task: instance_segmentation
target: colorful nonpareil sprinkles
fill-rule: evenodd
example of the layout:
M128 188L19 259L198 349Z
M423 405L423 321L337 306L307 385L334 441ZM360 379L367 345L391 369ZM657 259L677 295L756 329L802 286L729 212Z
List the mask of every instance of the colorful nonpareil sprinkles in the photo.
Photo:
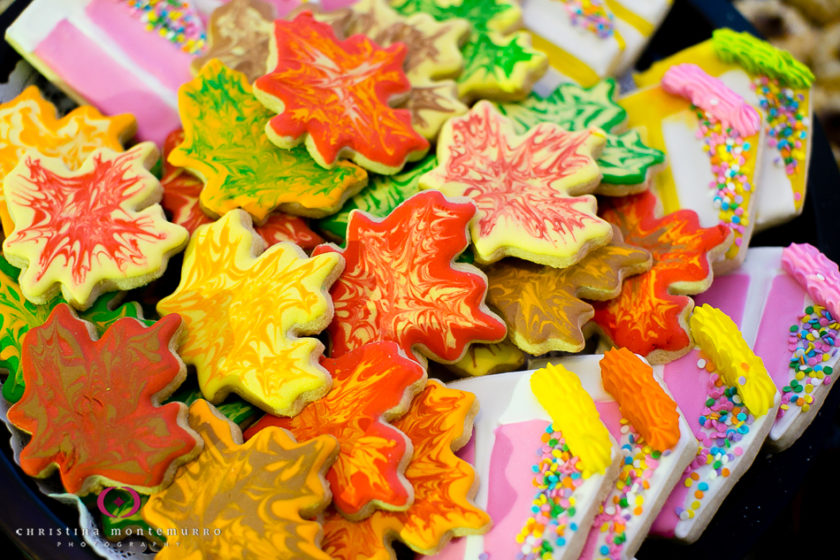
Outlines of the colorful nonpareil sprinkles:
M699 126L696 137L704 139L704 150L709 156L714 179L708 185L714 191L713 204L718 210L718 216L721 223L730 227L734 233L734 244L727 253L728 257L734 256L743 242L744 229L749 225L749 206L753 191L753 187L748 178L748 171L754 167L755 152L750 143L741 138L737 131L730 127L725 127L718 119L698 108L693 106L698 118Z
M790 363L791 375L790 383L782 388L782 398L778 417L782 416L793 406L799 407L804 413L808 411L813 401L813 392L821 385L830 385L833 369L825 364L838 355L837 342L840 325L823 306L815 305L806 307L797 324L792 325L789 330L788 346L791 353Z
M670 452L661 453L649 447L630 425L626 419L622 418L620 450L623 456L623 461L620 473L614 487L593 522L593 527L600 531L595 558L601 559L618 560L622 558L622 553L627 537L626 532L627 524L635 517L641 516L644 512L646 492L651 488L651 480L660 462L662 456L667 456Z
M778 80L759 75L753 82L752 86L759 98L759 103L765 114L767 140L769 147L777 149L778 155L774 160L775 165L784 166L787 176L794 175L804 163L806 152L805 147L810 123L805 111L805 95L790 88L781 86Z
M541 438L543 444L537 452L538 460L532 467L536 491L531 508L531 515L516 538L522 549L517 555L518 560L550 559L556 549L565 547L567 532L577 531L577 525L573 520L576 512L574 491L584 483L579 463L579 458L572 455L561 434L549 425Z
M574 26L581 27L595 33L601 38L608 38L614 34L614 15L606 8L604 0L564 0L564 4Z
M171 0L127 0L133 15L145 23L147 30L154 31L171 42L180 46L181 50L190 54L200 54L205 49L206 37L203 23L189 1Z
M702 434L698 439L699 445L697 456L684 472L680 483L694 490L682 506L674 509L676 514L682 521L694 518L701 506L706 493L718 478L730 476L730 466L738 460L745 450L738 443L749 434L754 418L744 405L735 387L726 386L715 370L715 365L701 354L696 366L709 372L709 386L702 414L699 418Z

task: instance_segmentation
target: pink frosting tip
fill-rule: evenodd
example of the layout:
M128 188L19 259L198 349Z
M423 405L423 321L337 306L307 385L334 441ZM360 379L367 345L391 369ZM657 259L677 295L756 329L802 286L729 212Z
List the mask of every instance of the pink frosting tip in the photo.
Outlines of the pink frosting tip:
M814 302L826 308L836 321L840 317L840 271L837 264L829 259L815 247L809 244L797 244L793 243L782 251L782 267L789 274L805 289Z

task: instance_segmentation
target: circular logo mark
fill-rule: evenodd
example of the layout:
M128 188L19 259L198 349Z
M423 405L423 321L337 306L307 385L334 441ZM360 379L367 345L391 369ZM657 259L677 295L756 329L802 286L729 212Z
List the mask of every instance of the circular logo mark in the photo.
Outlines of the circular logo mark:
M133 488L127 487L105 487L103 491L97 496L97 507L102 514L112 518L125 518L130 517L139 511L141 500L139 495ZM126 491L131 497L132 503L132 507L125 513L118 515L111 513L106 505L105 500L109 492L115 489ZM125 501L118 497L113 503L118 507L123 505Z

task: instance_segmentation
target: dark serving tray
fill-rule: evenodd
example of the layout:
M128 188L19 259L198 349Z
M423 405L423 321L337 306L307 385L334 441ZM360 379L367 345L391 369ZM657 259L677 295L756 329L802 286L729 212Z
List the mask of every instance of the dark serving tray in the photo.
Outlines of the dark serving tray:
M840 545L833 545L834 520L829 506L840 503L840 485L833 484L834 466L840 464L840 389L831 392L813 423L796 443L786 451L773 455L762 452L725 501L700 539L688 546L665 540L648 539L637 554L637 560L672 559L765 559L786 557L801 558L834 550L834 558ZM80 560L99 558L78 536L65 534L67 528L78 527L77 513L74 509L43 496L13 462L7 436L0 434L0 504L5 509L0 515L0 544L8 557L16 548L26 558ZM813 144L807 197L803 213L795 220L753 236L752 246L784 246L792 242L808 242L816 246L835 262L840 261L840 234L835 222L840 216L840 174L823 129L815 117L812 134ZM754 28L725 0L675 0L673 9L640 58L637 67L642 69L659 59L710 37L713 28L726 27L757 34ZM0 42L0 82L4 81L20 57L4 42ZM27 0L17 0L0 17L0 29L5 29L27 4ZM402 549L400 557L411 558L410 553Z

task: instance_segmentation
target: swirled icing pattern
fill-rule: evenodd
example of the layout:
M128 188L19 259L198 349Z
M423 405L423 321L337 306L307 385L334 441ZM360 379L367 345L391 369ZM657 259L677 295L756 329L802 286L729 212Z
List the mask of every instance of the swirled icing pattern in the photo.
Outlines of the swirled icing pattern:
M650 446L661 452L673 448L680 441L679 414L676 403L655 379L652 367L647 364L626 348L608 350L600 362L602 384L606 391L618 402L621 413L639 433Z
M486 278L478 269L470 265L452 262L468 245L465 228L476 211L471 203L449 201L440 192L430 191L414 195L379 222L362 212L352 212L348 226L346 250L327 245L316 248L312 255L337 252L343 255L347 264L344 272L334 285L331 292L335 307L335 318L328 328L331 344L331 357L338 357L371 341L388 340L397 342L407 355L421 360L420 353L436 360L451 362L460 359L471 342L479 341L498 342L507 334L504 323L484 305Z
M14 403L22 397L25 385L21 365L21 357L23 337L30 329L41 326L48 318L53 308L64 301L60 296L56 296L44 305L35 305L26 300L21 292L17 282L19 271L0 256L0 348L0 370L8 370L8 375L3 383L2 395L7 401ZM134 317L142 320L141 308L137 303L129 302L116 306L111 306L118 297L116 293L102 295L88 310L80 314L82 319L92 322L100 336L109 326L122 317Z
M0 186L5 177L17 164L28 149L35 149L45 156L61 159L70 169L78 169L96 148L103 147L122 152L122 143L133 137L136 127L135 117L127 114L105 117L92 106L83 106L75 109L64 117L58 119L56 108L42 97L36 86L29 86L13 100L0 105ZM13 225L8 213L2 187L0 190L0 216L6 236L12 233Z
M830 260L815 247L807 243L801 244L793 243L784 249L782 255L782 266L786 272L792 276L803 286L814 301L827 308L833 317L840 318L840 271L837 264Z
M554 430L561 433L572 454L581 459L577 466L581 469L584 478L597 474L604 474L613 461L613 443L606 427L601 420L591 396L585 391L578 376L561 365L548 364L546 368L540 369L533 373L530 379L531 390L540 404L551 417Z
M204 180L205 184L200 196L201 207L219 216L235 208L243 208L260 221L264 221L270 212L276 209L295 214L320 217L338 210L348 196L356 193L366 182L366 172L351 163L343 162L328 170L317 165L302 147L279 149L270 142L264 131L265 124L272 114L257 101L244 75L229 69L217 61L210 61L196 78L179 88L179 111L184 129L184 141L170 153L168 160L173 165L186 168Z
M393 422L394 426L409 437L414 447L414 455L404 474L416 492L414 502L406 512L377 511L364 521L354 523L345 519L333 511L328 512L324 524L324 551L337 560L355 560L359 558L394 558L390 542L394 536L415 551L424 554L434 554L453 536L484 533L490 528L491 518L471 501L477 487L475 474L471 465L453 453L466 444L472 431L472 420L477 408L475 396L468 392L447 388L435 381L429 381L424 391L415 398L405 416Z
M262 253L264 243L255 233L245 212L236 209L216 222L198 229L191 239L184 258L181 281L176 291L158 302L157 309L161 315L178 313L183 317L187 334L180 351L185 362L195 364L202 392L210 401L221 402L231 390L268 412L279 415L295 415L308 402L324 396L329 391L330 375L316 363L324 347L317 339L297 336L317 334L332 320L332 304L326 291L342 269L341 257L333 254L309 258L293 243L278 243Z
M544 53L532 48L529 36L524 32L515 32L521 21L521 9L515 0L490 0L479 2L468 0L389 0L392 7L404 14L426 13L443 22L456 18L466 19L472 26L472 32L462 50L465 61L464 69L457 79L459 94L465 100L480 98L503 100L520 99L527 95L533 83L544 74L548 66L548 60Z
M422 188L436 189L451 197L466 196L474 201L478 209L470 228L477 262L490 263L509 255L557 267L566 267L578 261L588 252L609 242L612 234L611 226L595 215L596 201L592 196L575 196L595 190L601 176L592 156L604 145L603 133L597 129L571 133L547 122L534 128L523 136L517 136L509 119L503 117L489 102L481 101L466 116L450 119L444 127L438 145L439 166L419 179Z
M748 410L756 417L763 416L774 404L777 390L760 357L756 356L745 341L737 326L724 312L705 303L694 310L690 323L693 336L701 349L714 363L721 377L727 385L736 388Z
M730 29L718 29L713 32L713 47L718 57L725 62L738 64L752 74L766 75L778 80L784 85L796 88L810 88L816 78L808 67L795 59L791 53L777 48L766 42L756 38L746 32L736 32Z
M691 346L691 341L687 328L688 315L693 307L693 300L685 294L699 293L708 288L712 280L711 260L726 250L730 242L730 232L726 226L720 225L710 228L700 228L696 213L689 210L682 210L660 217L656 216L657 199L653 193L646 192L626 197L606 199L602 202L601 216L621 229L626 243L649 250L653 259L653 266L648 272L626 279L618 297L610 301L594 303L595 315L593 319L605 335L617 346L624 346L653 363L668 361L688 352Z
M94 152L77 171L69 171L61 161L29 152L7 176L4 184L8 207L16 229L3 243L3 252L10 263L22 269L19 281L22 293L33 303L44 304L60 289L65 299L75 307L82 309L88 308L102 291L116 289L127 290L141 286L163 274L169 257L183 249L188 237L186 229L166 221L162 208L156 203L161 197L160 183L148 170L159 154L153 144L146 142L122 154L103 147Z
M506 339L499 343L491 344L471 344L467 351L462 359L452 364L444 365L448 370L462 377L478 376L510 371L518 371L526 364L527 355L510 341Z
M204 448L198 458L179 469L171 486L152 496L140 512L149 524L165 532L174 531L180 544L163 548L155 557L159 560L170 560L188 558L291 558L305 560L329 560L320 547L321 525L312 519L328 505L330 493L323 477L339 449L335 440L328 436L320 436L298 444L287 432L277 429L264 430L243 444L241 432L202 399L190 406L189 424L204 440ZM198 534L182 534L182 528L198 528Z
M345 516L354 519L368 517L375 509L406 510L413 500L413 490L402 474L411 457L411 448L405 435L387 423L405 412L411 400L426 384L426 372L420 365L400 353L398 346L390 341L369 344L335 359L325 358L321 363L331 374L334 386L325 397L308 405L294 418L282 418L266 415L244 434L249 439L269 426L278 426L288 430L300 441L306 441L321 434L333 435L338 441L341 451L327 476L333 496L333 506Z
M168 484L177 465L190 459L199 445L195 434L184 429L186 408L176 403L159 406L159 402L184 380L185 367L173 349L182 320L177 316L167 317L148 328L134 318L123 318L112 325L99 340L91 339L92 326L76 317L67 304L58 304L44 325L29 330L23 343L22 362L26 387L23 397L7 411L9 422L33 436L20 455L20 467L30 476L45 477L57 468L66 492L82 495L96 491L107 485L129 486L148 493Z
M168 154L179 144L183 142L183 130L178 129L168 135L164 147L163 170L161 182L164 191L161 205L172 215L172 221L188 230L191 234L200 226L214 221L201 210L199 202L200 193L203 187L203 182L187 170L173 165L167 161ZM255 226L255 230L270 246L281 241L292 241L305 250L309 250L324 242L323 238L312 230L303 218L279 212L272 212L263 224Z
M500 314L507 324L510 338L519 348L531 354L538 355L551 351L579 352L584 349L585 339L582 328L594 315L594 308L582 299L606 300L616 297L620 292L624 277L643 272L651 267L651 257L649 251L624 244L620 230L614 227L613 239L609 244L593 251L576 264L562 270L513 259L504 259L487 269L488 283L487 303Z
M411 127L411 114L407 110L391 108L388 104L390 97L410 92L411 86L402 69L406 48L401 42L384 49L363 35L354 35L343 41L338 39L330 26L315 20L310 12L303 12L292 21L276 20L270 72L256 81L254 91L260 102L277 114L266 126L268 137L281 148L290 148L304 141L311 156L323 167L333 167L344 151L360 166L385 174L395 173L401 169L407 160L420 159L428 149L429 143Z

